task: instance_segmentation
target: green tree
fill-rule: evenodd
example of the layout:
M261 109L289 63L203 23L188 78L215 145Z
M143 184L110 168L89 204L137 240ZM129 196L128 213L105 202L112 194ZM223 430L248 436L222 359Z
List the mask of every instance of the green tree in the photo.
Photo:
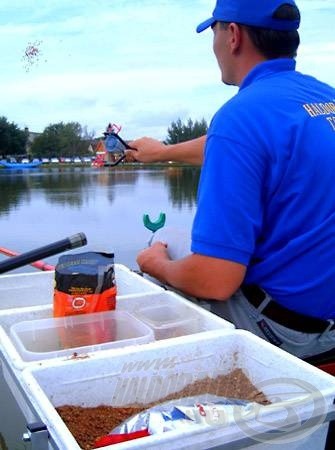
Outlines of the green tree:
M26 152L27 134L24 130L20 130L18 126L13 123L9 123L6 117L2 116L0 119L0 153L3 157L11 155L24 155Z
M45 129L42 134L35 139L31 147L31 152L34 157L49 157L58 156L67 157L87 155L89 143L92 138L87 131L86 127L82 128L80 124L76 122L70 122L65 124L62 122L55 124L51 124L47 127Z
M191 118L188 119L186 123L183 123L179 117L176 122L172 122L170 126L167 131L168 135L165 141L166 144L173 144L190 140L201 136L207 134L208 126L206 121L204 118L200 121L193 122Z

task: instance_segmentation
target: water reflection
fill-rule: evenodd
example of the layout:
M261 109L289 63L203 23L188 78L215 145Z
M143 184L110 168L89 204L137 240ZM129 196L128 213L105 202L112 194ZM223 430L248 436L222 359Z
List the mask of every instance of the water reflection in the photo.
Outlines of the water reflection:
M180 168L170 168L167 172L166 185L167 183L170 193L170 199L173 205L181 208L186 206L193 207L196 203L196 196L197 188L199 180L200 172L199 168L194 167L188 168Z
M198 168L188 167L168 167L161 169L131 169L126 168L101 170L86 168L58 168L37 170L13 171L14 172L2 170L0 174L0 215L5 215L22 203L29 203L33 190L35 195L42 194L48 203L64 205L71 207L80 208L97 195L97 188L102 186L109 202L114 203L116 192L115 186L122 190L122 186L135 188L140 176L145 172L147 178L155 182L163 182L169 193L169 199L173 206L180 208L184 206L193 207L196 202L196 193L200 172Z
M0 215L7 215L10 208L14 208L18 206L22 201L29 201L29 179L27 176L18 178L15 174L8 173L10 174L4 176L0 176Z

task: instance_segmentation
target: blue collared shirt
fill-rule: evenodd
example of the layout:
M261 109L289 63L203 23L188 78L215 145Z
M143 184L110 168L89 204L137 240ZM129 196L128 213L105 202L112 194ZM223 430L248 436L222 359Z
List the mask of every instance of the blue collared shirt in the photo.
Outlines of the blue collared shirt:
M295 70L295 61L291 59L276 59L258 64L244 79L237 94L219 109L213 118L207 136L204 163L199 184L198 207L193 226L192 237L192 252L238 262L248 266L245 282L260 285L280 303L293 310L310 315L327 319L335 317L335 90L330 86Z

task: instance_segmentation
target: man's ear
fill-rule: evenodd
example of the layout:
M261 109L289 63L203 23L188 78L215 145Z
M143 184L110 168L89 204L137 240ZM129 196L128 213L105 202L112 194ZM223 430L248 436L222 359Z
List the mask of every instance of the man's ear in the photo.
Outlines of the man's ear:
M231 52L233 54L239 51L241 45L242 39L242 31L241 26L235 23L230 23L228 27L229 37Z

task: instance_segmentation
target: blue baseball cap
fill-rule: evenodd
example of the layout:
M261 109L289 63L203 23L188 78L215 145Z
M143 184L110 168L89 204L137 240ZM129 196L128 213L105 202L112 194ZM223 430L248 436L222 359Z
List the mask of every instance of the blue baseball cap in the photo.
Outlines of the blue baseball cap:
M297 30L299 28L300 20L287 20L274 18L272 17L277 8L284 4L296 6L295 1L293 0L256 0L252 1L248 0L217 0L216 5L211 18L210 18L198 25L196 31L199 33L211 26L217 21L228 22L233 22L246 25L276 30L287 31Z

